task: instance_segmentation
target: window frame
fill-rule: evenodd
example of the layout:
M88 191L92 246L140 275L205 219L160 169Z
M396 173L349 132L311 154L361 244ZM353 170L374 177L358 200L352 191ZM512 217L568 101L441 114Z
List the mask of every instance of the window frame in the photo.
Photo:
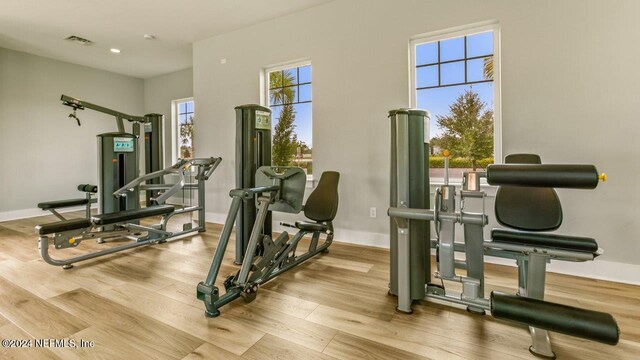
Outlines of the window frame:
M171 138L172 160L172 164L177 163L179 156L180 152L179 139L179 105L186 102L193 102L193 114L196 114L196 109L195 102L193 97L189 97L180 99L172 100L171 107L172 118L171 123Z
M260 104L263 106L268 108L273 112L270 102L269 73L279 71L307 66L311 66L312 76L311 82L302 84L310 84L312 91L311 101L306 101L301 103L311 103L311 121L312 143L315 143L314 129L315 125L314 118L314 108L313 104L314 100L313 83L314 85L313 72L313 66L310 59L302 59L278 64L262 68L260 76L260 85L262 90L260 93ZM307 187L313 186L315 171L314 174L307 175ZM300 103L295 101L293 105ZM284 104L274 105L275 106L281 106ZM313 166L315 167L315 162Z
M409 62L410 66L409 77L409 94L410 92L409 107L417 107L417 81L416 48L418 45L457 38L465 36L469 36L490 31L493 31L493 59L494 65L493 84L494 108L493 106L494 118L494 163L498 164L502 163L502 129L501 86L501 75L500 56L501 52L500 43L500 25L496 22L489 22L485 23L474 24L441 30L417 35L412 37L409 42ZM444 183L444 178L433 178L431 182L440 183Z

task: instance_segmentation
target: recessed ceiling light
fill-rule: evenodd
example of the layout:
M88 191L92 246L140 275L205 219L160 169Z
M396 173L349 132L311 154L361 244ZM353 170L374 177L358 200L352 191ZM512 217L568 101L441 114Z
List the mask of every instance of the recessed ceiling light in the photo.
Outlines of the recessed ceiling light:
M121 52L119 49L115 48L111 48L110 51L113 53L117 54Z
M156 39L156 36L149 34L145 34L144 33L143 38L147 40L152 40Z

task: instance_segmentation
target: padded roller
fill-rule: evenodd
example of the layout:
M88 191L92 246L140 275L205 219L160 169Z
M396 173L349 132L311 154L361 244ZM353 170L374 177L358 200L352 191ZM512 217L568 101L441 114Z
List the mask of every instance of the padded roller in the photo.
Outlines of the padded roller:
M619 340L619 329L615 320L610 314L548 302L541 300L500 293L493 291L491 295L491 311L494 318L505 319L526 324L534 327L600 342L611 345L617 344Z
M545 165L531 164L505 164L503 165L489 165L487 168L487 182L491 185L503 185L533 187L568 188L583 189L593 189L597 187L599 179L599 175L594 165L569 165L549 164Z
M69 220L61 221L40 225L36 226L36 232L40 235L44 235L57 233L66 231L82 229L91 227L92 225L91 221L87 219L73 219Z
M98 189L97 185L85 184L79 184L77 188L79 191L84 192L97 193Z
M322 223L318 223L305 221L296 221L294 226L300 230L313 232L317 231L321 232L325 232L329 229L327 225Z
M494 243L509 243L534 247L553 248L566 250L592 253L596 254L598 250L598 245L595 239L586 237L580 237L554 234L510 231L510 230L493 229L491 235Z
M85 198L80 198L78 199L70 199L53 201L45 202L38 203L37 205L40 209L44 210L48 210L60 208L70 207L84 205L88 204L89 200Z

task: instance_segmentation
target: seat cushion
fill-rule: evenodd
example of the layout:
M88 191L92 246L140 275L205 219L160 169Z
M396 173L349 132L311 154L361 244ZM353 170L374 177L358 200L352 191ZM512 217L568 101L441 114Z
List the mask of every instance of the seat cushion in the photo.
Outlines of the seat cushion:
M40 235L44 235L56 233L66 231L92 227L91 221L87 219L72 219L70 220L61 221L40 225L36 226L36 232Z
M299 229L305 231L315 232L316 231L324 232L328 230L328 226L326 224L320 223L311 222L303 221L296 221L295 226Z
M168 214L174 211L174 206L170 205L158 205L139 209L96 215L91 218L92 222L97 225L106 225L124 222L131 220L136 220L148 217Z
M42 202L37 205L40 209L45 210L68 207L76 206L85 205L90 201L85 198L78 198L76 199L71 199L52 201L46 202Z
M595 239L591 238L551 234L524 232L512 231L500 229L492 229L492 239L494 243L506 243L538 247L542 247L592 253L598 252L598 245Z

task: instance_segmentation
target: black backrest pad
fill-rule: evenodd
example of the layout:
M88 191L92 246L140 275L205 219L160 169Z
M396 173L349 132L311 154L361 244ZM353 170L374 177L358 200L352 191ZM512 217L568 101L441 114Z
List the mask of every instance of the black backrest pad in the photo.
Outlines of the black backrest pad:
M558 229L562 222L562 211L561 204L554 189L550 188L500 186L496 194L495 203L495 212L497 221L502 225L521 230L530 231L545 231ZM512 154L505 157L505 163L541 164L540 156L533 154Z
M338 186L340 174L334 171L324 171L315 189L309 196L305 205L304 212L306 217L317 222L323 222L332 221L335 217L337 212L339 200L338 193Z

